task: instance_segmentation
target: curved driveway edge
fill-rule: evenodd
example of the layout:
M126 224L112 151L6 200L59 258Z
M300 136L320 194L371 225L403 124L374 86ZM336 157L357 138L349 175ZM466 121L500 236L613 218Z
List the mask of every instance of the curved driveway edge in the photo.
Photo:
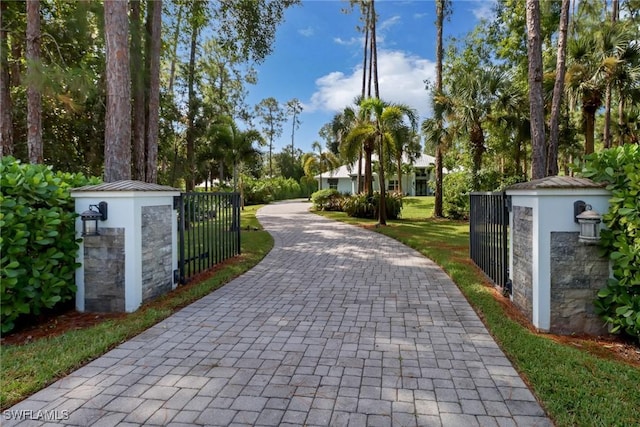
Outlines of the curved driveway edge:
M553 425L451 279L436 265L413 250L385 236L307 213L308 203L290 202L266 206L257 213L262 224L275 238L274 248L257 267L75 372L4 412L2 425L14 425L19 417L25 425L63 424L84 426L149 425L382 426L548 426Z

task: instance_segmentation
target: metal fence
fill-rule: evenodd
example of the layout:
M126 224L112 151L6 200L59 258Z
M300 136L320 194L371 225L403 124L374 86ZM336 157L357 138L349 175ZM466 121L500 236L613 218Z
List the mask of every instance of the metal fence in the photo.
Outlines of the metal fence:
M180 284L185 284L197 274L207 271L224 260L240 254L240 197L237 193L199 192L181 193L177 203L178 214L179 254L178 264L180 276L179 280Z
M487 193L482 191L470 194L470 257L481 270L497 285L510 292L510 284L508 268L509 264L508 230L509 224L509 216L507 204L508 198L504 192Z

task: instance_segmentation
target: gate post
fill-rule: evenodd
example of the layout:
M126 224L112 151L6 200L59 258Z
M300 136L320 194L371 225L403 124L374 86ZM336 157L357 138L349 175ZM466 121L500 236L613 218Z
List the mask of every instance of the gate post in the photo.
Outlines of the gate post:
M180 194L179 189L137 181L128 180L76 188L70 192L75 201L75 209L79 214L105 202L109 214L97 223L97 234L83 236L77 259L81 265L76 271L76 307L79 312L134 312L141 304L175 288L175 271L177 267L177 215L173 207L173 197ZM76 231L80 236L83 231L82 221L79 217L76 222Z
M609 274L609 264L607 259L599 257L597 246L582 244L578 239L580 227L575 220L574 203L581 199L601 213L607 212L611 193L602 186L587 179L554 176L514 185L507 188L506 194L511 196L510 223L510 269L512 281L512 301L539 330L557 333L587 333L596 334L605 332L604 323L594 312L593 302L599 289L605 287Z
M185 211L184 196L182 193L178 196L174 197L174 208L177 212L178 220L178 278L176 282L181 285L187 283L184 275L185 265Z

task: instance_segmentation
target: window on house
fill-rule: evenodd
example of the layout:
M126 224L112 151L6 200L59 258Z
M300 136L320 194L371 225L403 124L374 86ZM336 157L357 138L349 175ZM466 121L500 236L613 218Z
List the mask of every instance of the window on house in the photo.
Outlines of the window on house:
M338 186L338 179L336 178L329 178L328 180L329 188L337 190Z
M388 190L391 191L395 191L399 189L399 185L398 180L389 180L388 186Z

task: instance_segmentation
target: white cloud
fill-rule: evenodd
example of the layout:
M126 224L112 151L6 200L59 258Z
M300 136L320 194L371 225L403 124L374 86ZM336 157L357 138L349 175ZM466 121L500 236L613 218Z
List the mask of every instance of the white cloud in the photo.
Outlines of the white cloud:
M496 17L494 8L496 4L496 0L472 0L473 7L469 9L472 12L476 19L480 20L483 19L489 21L493 21Z
M421 19L429 15L428 13L415 13L413 16L414 19Z
M306 27L308 28L300 29L299 28L298 33L305 37L309 37L313 35L314 35L315 32L313 28L311 27Z
M350 37L352 38L346 40L339 37L336 37L332 40L337 44L345 46L360 45L364 45L364 37Z
M396 15L384 21L379 25L378 30L383 31L401 22L401 17L397 15Z
M416 109L421 117L427 117L431 115L430 99L424 81L435 79L435 64L428 60L400 51L381 50L378 55L378 70L380 94L384 101L404 103ZM312 96L309 103L304 106L306 112L310 112L320 110L332 112L341 112L347 105L352 105L354 98L360 94L362 81L362 67L360 64L349 75L339 71L332 72L321 77L316 80L316 90Z

